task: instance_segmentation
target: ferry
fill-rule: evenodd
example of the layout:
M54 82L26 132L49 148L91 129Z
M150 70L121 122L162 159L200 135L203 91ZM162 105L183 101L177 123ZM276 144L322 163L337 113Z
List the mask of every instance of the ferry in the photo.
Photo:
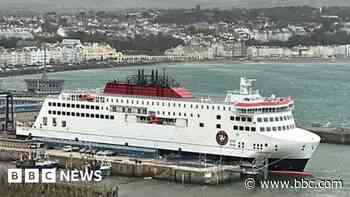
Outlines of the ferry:
M269 163L269 170L280 171L302 171L320 143L320 137L313 133L297 127L293 116L294 102L292 97L264 97L255 88L256 80L241 77L239 90L227 91L226 97L216 98L195 96L188 90L174 79L163 72L153 71L149 74L145 74L143 70L138 70L137 74L129 76L123 81L115 80L107 83L101 92L87 91L81 91L63 92L56 96L50 96L46 98L34 124L29 128L18 126L16 134L20 137L29 136L39 138L59 139L144 148L156 149L160 155L179 154L185 157L198 158L204 157L210 159L230 163L237 161L252 161L257 158L267 158Z

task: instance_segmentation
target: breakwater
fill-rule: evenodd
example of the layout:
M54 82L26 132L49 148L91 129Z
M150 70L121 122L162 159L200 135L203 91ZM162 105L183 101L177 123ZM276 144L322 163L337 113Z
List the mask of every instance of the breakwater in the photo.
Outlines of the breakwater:
M308 130L314 133L315 133L321 137L321 143L326 143L341 144L345 144L350 145L350 129L348 128L339 128L321 127L304 127L304 129Z

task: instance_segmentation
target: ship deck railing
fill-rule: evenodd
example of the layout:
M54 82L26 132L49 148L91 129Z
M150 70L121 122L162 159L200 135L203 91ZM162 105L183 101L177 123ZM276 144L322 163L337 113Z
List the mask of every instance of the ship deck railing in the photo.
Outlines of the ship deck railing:
M218 104L222 105L235 106L230 102L225 102L225 97L223 96L211 95L202 95L198 94L191 98L172 98L168 97L150 96L131 95L117 94L113 94L103 93L103 90L99 88L95 89L85 89L71 90L67 90L63 91L60 95L50 95L47 97L71 101L78 101L80 100L75 100L68 97L66 99L62 94L65 94L69 95L86 94L91 94L91 96L96 96L100 97L109 96L116 96L125 98L144 99L152 99L162 101L174 101L191 102L205 104ZM105 101L97 100L93 101L88 101L86 102L105 103ZM263 97L262 99L269 99L264 97Z
M98 96L115 96L128 98L145 99L152 99L166 101L173 101L194 102L203 103L214 104L230 104L225 102L225 97L223 96L195 95L194 97L188 98L173 98L169 97L149 96L130 95L118 94L113 94L103 93L102 89L80 89L78 90L66 90L61 93L66 94L91 94L93 97L95 93L97 97ZM50 95L49 98L58 98L61 96L56 95ZM63 98L61 97L61 99L72 101L75 101L70 98ZM104 102L100 102L98 103L102 103Z

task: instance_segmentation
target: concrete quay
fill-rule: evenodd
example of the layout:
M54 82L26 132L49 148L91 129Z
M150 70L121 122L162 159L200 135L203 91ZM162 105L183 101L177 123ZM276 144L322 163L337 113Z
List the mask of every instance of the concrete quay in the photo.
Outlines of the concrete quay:
M199 165L198 163L180 162L182 163L163 160L149 159L139 159L123 156L92 156L75 152L65 152L61 150L51 149L47 150L47 152L50 156L50 158L59 160L62 167L72 169L82 169L88 161L94 160L101 161L105 161L111 163L112 167L112 176L125 176L151 178L189 184L201 184L212 185L235 181L240 181L240 166L224 165L213 165L209 164L205 165ZM0 161L12 161L19 160L22 154L26 154L33 150L27 148L29 141L11 140L8 141L4 138L0 138Z
M60 160L62 164L69 168L80 168L88 160L95 159L99 161L106 161L112 163L112 175L116 175L138 177L153 178L181 183L194 184L209 184L207 185L219 184L236 180L239 180L240 174L240 166L235 166L223 165L217 166L211 165L205 166L196 164L197 166L192 163L183 163L171 162L163 160L149 159L137 159L124 156L113 156L109 157L103 156L97 156L91 157L75 152L67 153L60 150L48 150L49 155L52 157Z

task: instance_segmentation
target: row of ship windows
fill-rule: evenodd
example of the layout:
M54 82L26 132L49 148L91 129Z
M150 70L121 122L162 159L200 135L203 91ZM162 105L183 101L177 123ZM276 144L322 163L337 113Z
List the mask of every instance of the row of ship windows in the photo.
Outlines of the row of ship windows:
M158 102L152 101L143 101L143 99L140 103L143 105L159 106L168 107L175 107L182 108L180 107L186 108L187 106L187 104L186 103L182 104L180 103L176 104L174 101L173 103L169 102L165 103L166 102L161 102L161 103L157 101ZM209 105L203 106L205 105L200 105L200 107L197 103L196 105L192 104L188 104L188 105L190 108L201 109L205 109L205 107L208 111L210 109L210 106ZM227 108L229 112L230 110L231 112L231 107L226 108L225 106L222 106L222 110L225 111ZM219 106L217 106L217 110L221 110L221 107ZM131 100L130 104L134 104L134 100ZM215 110L215 106L213 105L211 108L213 110ZM135 103L138 104L139 104L139 100L136 100ZM121 103L123 103L123 99L120 99L120 104ZM127 105L129 102L129 101L127 98L126 101ZM116 98L116 102L117 104L119 100L117 99ZM108 99L107 100L108 102ZM113 103L113 100L112 101Z
M189 106L192 110L192 108L199 109L205 109L209 110L210 108L213 110L218 109L216 110L220 110L227 111L225 110L231 111L232 109L231 107L219 106L215 107L213 104L211 107L208 105L189 104L183 103L184 104L179 103L177 104L174 102L168 102L150 101L138 100L120 99L116 98L115 101L115 103L138 104L145 105L150 106L148 105L154 106L173 107L183 108L187 108ZM109 100L113 103L114 100L112 99ZM108 103L108 98L106 100Z
M251 117L237 116L232 116L231 115L230 120L235 121L250 122L252 122L252 118ZM222 118L218 115L217 114L217 119L221 119Z
M257 118L257 122L272 122L276 121L275 122L281 121L285 120L283 121L291 120L293 119L292 115L286 115L288 116L284 116L268 117L259 117Z
M74 108L87 109L93 109L98 110L101 108L98 106L91 105L77 104L63 103L49 102L48 105L50 106L57 107L55 106L60 107Z
M89 118L93 118L108 119L112 119L113 121L114 117L113 115L94 114L85 113L73 112L66 112L64 111L60 112L62 111L49 110L48 113L49 114L57 115L68 116L85 117Z
M129 104L129 103L133 104L137 104L141 103L143 105L150 105L155 106L153 105L160 106L166 107L165 106L169 107L173 106L174 107L178 106L179 108L183 106L184 109L188 106L184 103L185 104L178 103L177 105L175 102L171 103L171 102L148 101L140 100L142 101L137 100L133 100L125 99L125 103ZM246 109L239 109L237 110L241 113L262 113L281 112L288 111L291 106L292 108L291 104L290 107L285 107L287 106L282 107L270 108L266 108ZM202 111L205 107L208 111L210 109L210 105L203 106L205 105L201 105L199 106L198 104L194 105L193 104L189 104L190 108L202 109ZM96 97L96 102L99 102L104 103L109 101L109 99L108 98L100 97ZM116 98L115 100L111 97L110 102L114 103L114 101L117 103L124 103L124 99L120 99ZM72 100L79 100L81 99L81 95L76 95L77 99L73 98L76 96L72 95ZM211 107L212 110L215 110L215 106L213 104ZM222 110L225 111L226 107L222 105ZM221 106L217 106L217 110L221 110ZM231 111L231 107L228 107L228 111Z
M252 118L250 117L233 116L232 117L231 115L230 120L234 121L251 122L252 122ZM178 115L178 116L182 116L187 117L187 114L185 113L178 112ZM173 114L171 115L176 116L177 114L176 112L167 112L167 115L171 116L169 115ZM157 111L157 115L163 114L161 115L166 115L166 112L164 111L162 111L162 113L159 111ZM216 115L216 119L219 120L221 120L221 115ZM193 117L193 113L192 114L191 112L190 117ZM197 114L198 119L200 116L200 114Z
M52 126L55 126L56 128L57 124L57 119L56 118L52 118ZM47 117L43 117L43 125L46 126L47 126L48 122ZM67 126L67 122L64 120L62 120L61 123L61 127L66 127Z
M237 145L238 143L237 147L240 148L244 149L245 145L245 142L238 142Z
M276 131L283 131L291 129L294 129L295 127L294 123L293 125L280 126L268 127L260 127L260 132L264 132L267 131L265 132Z
M176 116L177 115L176 112L172 112L172 114L171 112L167 112L167 115L170 116L171 116L171 114L174 116ZM187 114L186 113L182 113L180 112L179 111L178 116L182 116L187 117ZM164 111L162 111L162 115L166 115L166 112ZM191 112L190 117L192 117L195 115L192 113ZM157 115L160 115L160 111L157 111ZM200 114L197 114L198 119L200 116Z
M256 150L263 150L263 146L264 148L263 144L255 144L254 142L253 147L253 149ZM269 144L265 143L265 147L268 147L268 145Z
M295 125L287 125L283 126L269 127L260 127L260 132L281 131L286 131L284 130L294 129L295 127ZM256 127L242 126L234 125L233 128L234 131L250 131L254 132L256 131ZM221 125L219 124L217 124L217 128L221 128ZM202 123L200 123L200 127L202 127L205 125L201 126Z
M242 126L234 125L233 128L233 130L238 131L250 131L255 132L256 131L256 127Z
M266 149L269 145L267 143L263 144L256 144L254 143L253 145L253 149L256 150L263 150L265 146ZM237 145L238 148L240 148L244 149L245 147L245 143L243 142L238 142ZM279 150L278 149L278 145L275 145L274 148L275 151Z
M256 127L242 126L238 126L237 125L233 126L234 131L235 130L244 131L250 131L254 132L256 131ZM219 129L223 128L221 126L221 125L222 124L216 124L216 128ZM205 126L204 123L200 122L202 123L199 123L199 127L203 127Z

